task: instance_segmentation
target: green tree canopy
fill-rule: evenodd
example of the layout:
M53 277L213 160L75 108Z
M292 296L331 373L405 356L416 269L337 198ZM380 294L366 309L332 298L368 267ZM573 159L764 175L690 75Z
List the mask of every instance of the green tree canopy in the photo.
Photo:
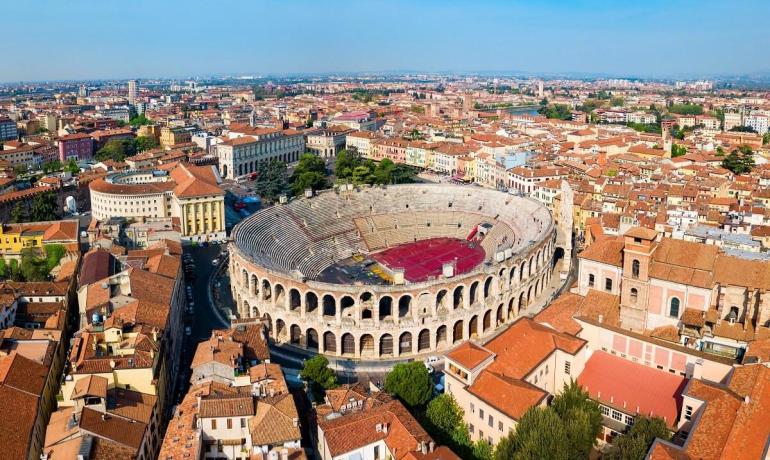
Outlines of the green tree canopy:
M569 120L572 116L572 110L568 105L564 104L549 104L549 105L542 107L538 109L538 113L547 117L547 118L554 119Z
M35 195L32 201L31 212L31 221L50 221L58 219L57 210L58 204L57 206L56 196L53 191L47 191L36 195Z
M507 435L510 439L504 443L502 449L499 445L495 453L495 460L511 459L520 460L538 459L569 460L569 444L564 424L555 411L546 407L532 407L523 415L514 432Z
M287 168L284 162L276 160L271 160L264 168L259 170L254 186L255 192L260 196L268 200L274 200L282 194L286 193L289 189L287 174Z
M158 147L158 143L154 137L143 136L139 136L134 140L135 144L135 148L136 152L141 152L152 149Z
M113 139L109 141L100 149L95 153L94 158L99 161L112 160L118 162L124 161L126 157L135 155L137 153L134 139L123 138L121 139Z
M47 268L46 260L41 258L39 255L39 250L36 248L24 248L21 253L21 260L20 271L22 278L26 281L46 281L49 271Z
M686 155L687 151L686 147L681 145L676 144L672 144L671 154L672 158L674 158Z
M391 371L386 377L385 382L385 389L390 393L395 395L409 406L420 406L426 403L431 397L433 386L430 376L423 362L419 361L412 361L414 362L396 364Z
M603 459L614 460L643 460L656 437L665 440L669 440L671 435L663 419L638 416L628 432L616 438L613 443L613 447L603 455Z
M745 145L743 145L734 150L723 159L722 166L735 174L745 174L751 172L755 165L755 162L752 149Z
M597 403L590 399L588 393L573 380L569 384L565 384L562 392L554 398L551 406L563 422L569 444L570 459L580 459L587 458L596 441L602 426L602 418L600 409Z
M326 166L324 160L318 156L310 153L305 153L300 159L295 169L291 179L292 185L292 190L295 195L301 195L306 188L310 188L314 190L322 189L327 186L326 177Z
M129 124L133 126L137 126L148 125L153 124L152 120L151 120L144 115L146 114L140 114L138 115L133 117L129 120Z
M438 431L450 438L457 428L463 426L463 415L464 413L452 395L447 393L443 393L433 399L428 403L426 413L427 418L431 425Z
M681 104L673 104L668 107L668 112L683 115L701 115L705 112L702 106L695 104L683 103Z
M77 175L80 171L80 169L76 161L72 158L70 158L67 163L66 167L66 171L70 172L73 175Z
M27 222L28 218L26 207L24 206L22 202L18 201L14 206L11 211L10 219L12 223L18 223Z
M333 370L329 368L329 361L324 355L316 355L311 358L304 361L303 368L300 372L300 377L307 382L316 401L322 401L325 390L336 387L337 383L336 375Z

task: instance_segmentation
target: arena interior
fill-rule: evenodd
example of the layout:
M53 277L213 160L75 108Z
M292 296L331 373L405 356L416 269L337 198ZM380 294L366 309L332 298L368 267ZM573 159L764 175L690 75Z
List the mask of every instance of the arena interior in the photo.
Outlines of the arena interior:
M446 350L461 340L490 334L499 326L515 319L526 306L537 299L551 279L557 234L549 210L534 200L478 187L438 184L416 184L381 187L347 187L343 190L329 190L264 209L238 224L233 230L229 265L231 284L239 315L244 318L261 318L267 325L274 340L325 354L365 359L393 359Z

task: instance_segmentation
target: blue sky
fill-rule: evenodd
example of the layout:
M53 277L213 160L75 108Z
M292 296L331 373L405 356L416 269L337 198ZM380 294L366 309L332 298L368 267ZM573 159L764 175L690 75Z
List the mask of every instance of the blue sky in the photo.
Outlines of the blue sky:
M770 70L767 24L770 1L652 0L579 1L405 0L378 1L358 0L277 1L185 0L109 0L9 1L3 1L3 59L0 65L0 81L63 79L176 77L217 74L255 74L344 71L349 72L416 70L431 71L518 71L538 73L582 72L637 76L739 74Z

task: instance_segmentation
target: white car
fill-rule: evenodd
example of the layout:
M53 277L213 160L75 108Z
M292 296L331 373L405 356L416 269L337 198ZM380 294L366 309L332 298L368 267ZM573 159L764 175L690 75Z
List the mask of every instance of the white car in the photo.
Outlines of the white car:
M219 259L215 258L216 259L213 259L211 263L212 263L213 266L217 266L219 263Z
M432 364L436 363L440 361L440 357L436 356L430 356L426 358L425 362L428 364Z

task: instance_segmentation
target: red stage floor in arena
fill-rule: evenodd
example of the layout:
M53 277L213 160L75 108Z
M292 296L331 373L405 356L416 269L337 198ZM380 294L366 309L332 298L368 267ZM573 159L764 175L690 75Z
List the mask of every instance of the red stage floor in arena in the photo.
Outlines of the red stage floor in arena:
M465 273L471 270L481 263L485 257L485 253L482 247L476 243L470 242L465 240L448 238L435 238L406 244L387 249L381 252L371 255L377 262L391 269L404 268L406 279L411 282L423 281L431 277L441 275L443 263L455 261L455 275Z

